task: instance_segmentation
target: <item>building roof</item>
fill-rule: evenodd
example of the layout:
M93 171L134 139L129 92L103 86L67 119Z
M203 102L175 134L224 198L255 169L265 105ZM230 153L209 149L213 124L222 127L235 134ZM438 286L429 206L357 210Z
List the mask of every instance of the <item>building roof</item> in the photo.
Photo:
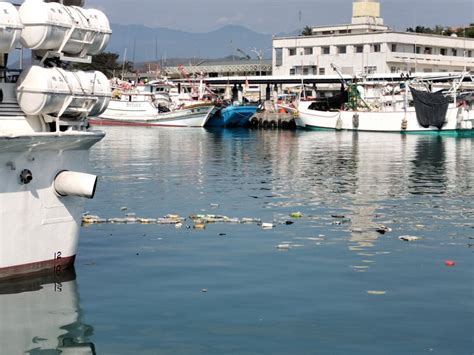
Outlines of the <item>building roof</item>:
M253 72L259 72L257 71L267 72L272 70L272 61L264 59L265 60L238 60L232 61L202 62L197 65L193 65L183 66L184 70L189 74L211 73L209 72L218 73ZM164 71L169 75L175 74L180 75L180 67L165 67Z

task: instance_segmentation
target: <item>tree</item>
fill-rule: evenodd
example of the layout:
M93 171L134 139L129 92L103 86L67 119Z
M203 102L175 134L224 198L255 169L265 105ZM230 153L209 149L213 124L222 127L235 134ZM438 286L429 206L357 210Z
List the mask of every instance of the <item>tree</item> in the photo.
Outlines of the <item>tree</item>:
M125 60L125 63L118 63L119 55L111 52L105 52L92 57L92 63L75 63L73 66L74 69L87 71L92 70L97 70L102 72L109 78L119 75L122 71L122 69L126 72L133 72L133 63Z
M312 28L309 26L305 26L302 31L300 35L301 36L311 36L313 33Z
M452 36L450 35L455 34L459 37L474 38L474 24L470 24L469 26L456 28L445 27L440 25L437 25L433 28L421 26L417 26L414 28L410 27L406 29L407 32L418 33L423 33L441 35Z

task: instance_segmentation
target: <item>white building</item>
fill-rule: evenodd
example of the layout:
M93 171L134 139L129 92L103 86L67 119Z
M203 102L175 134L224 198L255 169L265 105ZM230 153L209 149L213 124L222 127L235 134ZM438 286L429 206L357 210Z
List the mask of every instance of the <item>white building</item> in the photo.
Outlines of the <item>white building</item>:
M466 38L423 34L407 32L397 32L384 25L383 20L380 16L380 2L376 0L356 0L353 4L352 24L318 27L312 28L312 36L273 38L273 75L321 75L334 74L331 64L337 65L344 74L414 72L457 72L474 70L474 39Z

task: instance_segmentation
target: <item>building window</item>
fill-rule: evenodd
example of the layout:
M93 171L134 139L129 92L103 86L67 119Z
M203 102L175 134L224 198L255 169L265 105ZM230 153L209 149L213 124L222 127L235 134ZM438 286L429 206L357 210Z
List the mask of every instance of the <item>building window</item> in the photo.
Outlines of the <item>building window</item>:
M313 48L311 47L307 47L305 48L304 49L304 55L312 55L313 53Z
M357 45L355 49L356 53L363 53L364 49L364 46L362 45Z
M312 73L313 75L317 75L317 68L318 67L314 66L312 68Z
M321 49L322 54L328 55L329 53L330 55L330 47L328 46L323 46Z
M339 46L337 47L338 53L339 54L346 54L347 52L347 47L345 46Z
M431 55L432 53L432 48L430 47L425 47L424 51L424 55L425 54Z
M324 31L323 30L322 35L330 35L334 33L333 31Z
M470 49L467 53L467 57L472 57L472 52Z
M325 75L325 68L319 68L319 75Z
M392 44L391 47L391 51L393 52L397 52L397 44Z
M416 54L420 54L421 52L421 47L419 46L415 46L415 52Z
M445 56L447 55L447 51L446 48L440 48L440 55Z
M349 34L353 31L349 29L345 30L341 30L340 29L339 34Z
M296 73L296 69L295 68L291 68L289 74L290 75L295 75Z
M391 73L398 73L399 71L399 69L397 67L393 66L391 68Z
M296 54L296 48L289 48L288 50L289 56L295 56Z
M457 49L452 49L452 56L457 56Z
M309 68L308 67L304 67L303 70L303 75L308 75L309 73Z
M379 44L373 44L373 51L376 52L380 52L381 50L381 45Z
M377 67L375 66L368 66L364 67L364 72L367 74L373 74L377 72Z

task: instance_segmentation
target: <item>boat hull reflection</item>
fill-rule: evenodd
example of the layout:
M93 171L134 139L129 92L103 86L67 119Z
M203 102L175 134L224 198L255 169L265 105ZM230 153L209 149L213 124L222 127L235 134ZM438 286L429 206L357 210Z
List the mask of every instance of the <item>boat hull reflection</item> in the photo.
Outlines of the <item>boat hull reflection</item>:
M95 346L87 340L93 331L92 327L82 323L76 279L74 268L66 271L44 273L36 277L0 283L0 347L2 353L7 354L37 353L86 354L95 354Z

